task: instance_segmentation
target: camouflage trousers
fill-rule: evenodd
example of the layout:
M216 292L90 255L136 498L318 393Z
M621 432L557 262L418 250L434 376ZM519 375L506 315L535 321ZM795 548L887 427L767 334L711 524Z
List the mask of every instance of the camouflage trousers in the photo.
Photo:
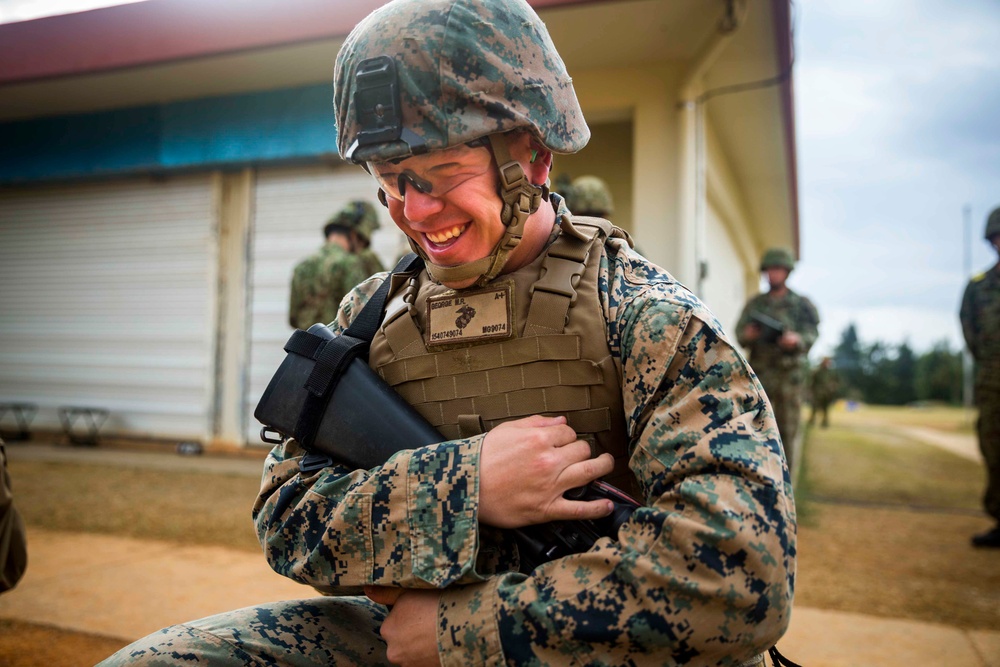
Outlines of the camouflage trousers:
M977 428L980 447L987 470L987 485L984 497L984 507L987 513L1000 523L1000 388L990 390L978 390L977 395L977 404L979 408L979 416L977 422Z
M388 610L364 597L321 597L303 600L290 600L241 609L166 628L126 646L99 664L101 666L138 665L142 666L215 665L318 667L333 665L390 665L385 655L385 644L378 632Z
M788 467L790 474L794 471L794 449L800 424L803 388L803 379L798 369L760 369L754 368L772 406L774 412Z

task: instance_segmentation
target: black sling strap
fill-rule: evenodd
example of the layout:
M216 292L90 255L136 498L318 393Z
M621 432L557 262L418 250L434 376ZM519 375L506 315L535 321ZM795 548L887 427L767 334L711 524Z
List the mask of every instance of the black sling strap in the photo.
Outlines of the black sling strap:
M423 268L423 260L414 253L409 253L400 260L342 335L329 339L305 331L295 330L284 347L285 351L312 359L316 362L304 386L308 392L294 431L295 438L305 448L311 447L330 398L337 383L349 364L359 356L365 356L384 316L384 311L390 288L392 275L413 273Z

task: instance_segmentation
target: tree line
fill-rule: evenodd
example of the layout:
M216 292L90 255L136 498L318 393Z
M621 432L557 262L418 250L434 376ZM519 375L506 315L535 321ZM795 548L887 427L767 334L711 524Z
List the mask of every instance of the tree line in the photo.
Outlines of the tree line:
M936 401L958 405L962 403L962 350L952 350L947 340L937 343L928 351L917 355L906 342L896 345L878 341L868 344L860 341L853 323L842 332L840 341L833 353L834 365L840 377L842 396L872 404L902 405L918 401Z

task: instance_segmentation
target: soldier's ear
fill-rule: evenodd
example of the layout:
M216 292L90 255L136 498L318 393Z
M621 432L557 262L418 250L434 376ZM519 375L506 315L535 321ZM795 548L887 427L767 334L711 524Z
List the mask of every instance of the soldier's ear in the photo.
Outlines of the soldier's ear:
M508 148L512 157L520 163L530 182L536 185L541 185L547 182L552 166L553 156L551 152L542 145L531 133L522 131L513 134L508 139Z

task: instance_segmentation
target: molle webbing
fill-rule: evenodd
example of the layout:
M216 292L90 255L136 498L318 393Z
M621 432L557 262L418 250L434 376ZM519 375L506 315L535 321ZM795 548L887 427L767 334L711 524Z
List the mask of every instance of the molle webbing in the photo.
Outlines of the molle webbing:
M575 218L564 222L563 231L543 254L528 265L487 285L513 284L514 337L501 340L428 347L428 301L452 292L425 279L410 285L401 299L395 299L372 346L370 364L402 397L448 438L467 437L509 420L537 414L565 415L570 426L593 446L595 455L607 450L616 457L616 471L605 480L634 494L639 491L627 466L628 450L618 370L606 343L606 326L598 292L597 279L604 238L615 233L607 221Z

